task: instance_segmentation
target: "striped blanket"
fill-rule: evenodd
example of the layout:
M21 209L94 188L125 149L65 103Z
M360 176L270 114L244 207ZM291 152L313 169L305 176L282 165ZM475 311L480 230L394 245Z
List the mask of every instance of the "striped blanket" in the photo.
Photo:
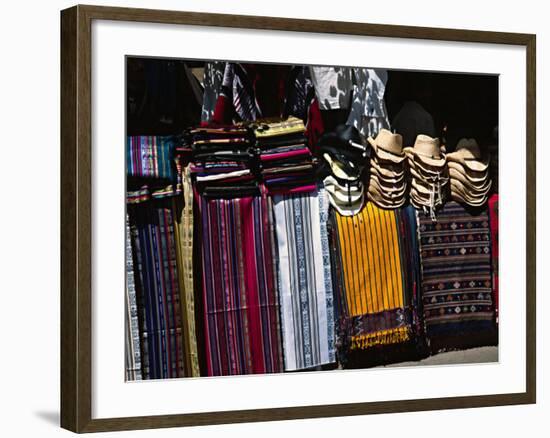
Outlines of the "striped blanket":
M269 373L281 372L283 363L280 334L279 305L274 272L272 223L268 198L264 195L227 199L199 197L202 242L202 282L203 286L205 341L207 372L209 376Z
M372 203L368 203L356 216L343 216L334 211L338 241L338 248L342 264L343 290L346 299L342 300L341 320L339 327L339 344L349 345L351 349L365 349L379 345L386 345L404 342L410 339L412 316L407 278L405 254L403 250L403 236L400 231L398 210L386 210L379 208Z
M136 286L141 330L141 354L143 379L158 379L184 376L182 324L176 253L176 245L174 237L174 214L172 201L168 199L150 202L134 206L128 204L128 211L131 222L131 232L134 255Z
M273 197L278 251L278 266L285 368L288 371L315 367L335 361L334 313L329 245L326 225L328 216L328 201L324 189L311 193L295 195L278 195Z

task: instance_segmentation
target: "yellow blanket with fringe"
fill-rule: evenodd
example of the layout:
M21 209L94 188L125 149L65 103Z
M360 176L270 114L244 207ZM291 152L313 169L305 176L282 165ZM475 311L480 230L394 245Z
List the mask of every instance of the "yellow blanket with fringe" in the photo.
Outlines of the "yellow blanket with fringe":
M404 307L404 287L396 211L382 209L369 202L357 215L349 216L336 215L348 314L351 318L363 315L375 314ZM407 341L410 336L410 327L397 327L351 336L351 349L363 349L378 345L386 345Z

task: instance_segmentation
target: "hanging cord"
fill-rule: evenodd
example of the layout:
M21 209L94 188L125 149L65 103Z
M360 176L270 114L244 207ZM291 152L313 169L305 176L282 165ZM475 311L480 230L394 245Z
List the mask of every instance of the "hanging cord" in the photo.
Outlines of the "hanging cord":
M443 203L442 185L446 184L448 178L444 178L438 173L437 175L430 177L430 185L429 208L430 219L434 222L438 221L435 213L436 206Z

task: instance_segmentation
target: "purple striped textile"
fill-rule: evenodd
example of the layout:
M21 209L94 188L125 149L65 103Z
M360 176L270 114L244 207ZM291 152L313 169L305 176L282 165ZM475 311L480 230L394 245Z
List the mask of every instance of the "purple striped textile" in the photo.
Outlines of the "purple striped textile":
M128 205L134 258L135 284L138 304L141 334L142 379L156 379L184 377L184 356L179 283L178 279L176 245L174 237L174 214L173 205L170 199L149 202L138 205Z
M283 363L280 333L279 305L273 260L273 247L274 243L271 201L266 195L227 199L214 199L197 196L202 232L202 274L204 309L205 345L208 376L268 373L274 373L283 371Z

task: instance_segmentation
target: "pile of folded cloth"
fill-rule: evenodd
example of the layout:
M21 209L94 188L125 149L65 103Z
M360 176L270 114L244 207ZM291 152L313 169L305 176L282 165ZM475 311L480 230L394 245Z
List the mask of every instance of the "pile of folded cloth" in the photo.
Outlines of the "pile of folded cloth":
M327 169L324 173L323 183L327 193L330 204L343 216L353 216L360 212L363 207L365 198L364 181L368 179L368 166L366 166L370 149L362 144L359 132L355 127L348 125L338 125L335 130L324 134L319 141L319 151L323 159L322 169Z
M488 158L482 156L480 149L475 139L467 139L463 138L457 144L455 152L447 154L447 159L449 172L451 196L454 201L474 207L478 207L483 205L487 202L491 185L491 179L489 175L489 171Z
M269 195L310 192L316 190L315 181L316 177L315 168L315 160L306 144L305 127L302 120L294 117L290 117L285 120L276 119L255 121L251 126L255 139L255 151L259 158L258 171Z
M260 193L254 172L255 160L255 154L253 150L253 139L248 128L242 125L228 125L226 126L200 127L189 130L187 134L187 141L190 145L193 154L191 169L199 193L205 196L226 197L244 196Z
M370 176L368 194L368 199L379 207L386 209L392 209L401 207L407 202L407 181L405 173L405 154L403 150L402 137L400 134L395 134L385 129L381 129L375 139L369 137L368 139L373 151L370 162Z
M410 202L415 208L420 209L429 214L432 220L436 221L436 213L443 205L446 199L446 192L449 180L448 173L448 169L446 165L446 157L440 147L438 139L423 134L419 134L413 147L407 147L403 148L408 160L411 181L410 198Z
M128 136L126 146L127 186L127 203L135 204L154 199L178 195L182 193L181 175L179 161L179 156L175 151L180 140L178 136Z

